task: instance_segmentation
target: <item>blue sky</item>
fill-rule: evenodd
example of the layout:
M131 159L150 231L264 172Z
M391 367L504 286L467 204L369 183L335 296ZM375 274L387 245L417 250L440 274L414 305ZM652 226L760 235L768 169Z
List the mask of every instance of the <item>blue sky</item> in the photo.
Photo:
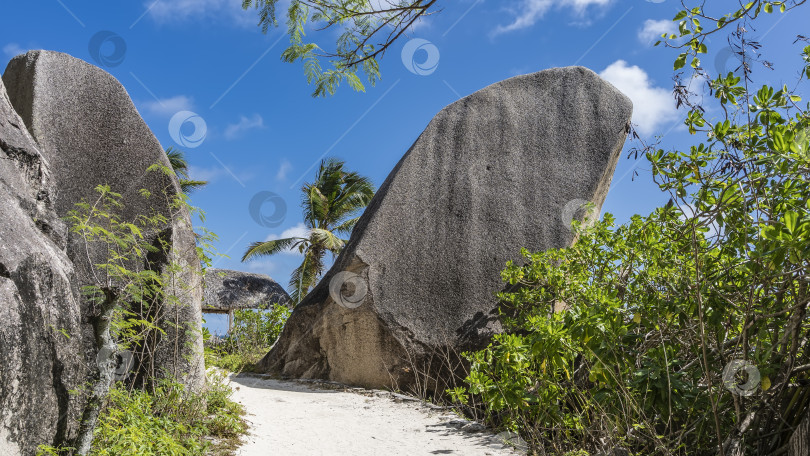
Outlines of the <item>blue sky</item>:
M343 86L334 97L312 99L300 65L281 62L279 57L287 42L282 30L259 31L256 11L241 11L240 0L152 0L121 2L74 0L47 0L36 2L4 2L4 24L0 32L0 56L6 60L31 48L65 52L105 68L122 82L162 145L183 148L192 166L192 177L212 181L209 186L193 195L193 202L207 213L206 227L219 235L218 251L231 257L218 260L217 267L267 273L286 286L290 272L300 260L294 252L242 265L239 259L250 242L302 232L299 189L304 181L311 179L318 161L325 156L337 156L379 185L436 113L446 105L485 86L513 76L558 66L583 65L601 74L633 98L638 131L649 139L661 134L663 147L683 147L696 141L685 133L671 97L673 50L652 47L655 37L674 26L670 22L681 3L675 0L440 0L441 10L422 21L387 53L381 63L382 80L362 94ZM799 46L790 44L798 33L806 33L807 8L786 15L765 18L751 36L760 39L775 70L757 70L758 82L781 84L794 82ZM654 185L644 162L621 158L604 209L623 221L635 213L645 214L668 199ZM717 37L703 66L713 72L732 65L724 39ZM280 196L276 200L264 198L264 222L250 214L250 201L270 193ZM311 35L326 48L338 34L329 31ZM183 125L170 132L171 119ZM737 2L714 0L710 3L733 5ZM640 175L631 180L634 168Z

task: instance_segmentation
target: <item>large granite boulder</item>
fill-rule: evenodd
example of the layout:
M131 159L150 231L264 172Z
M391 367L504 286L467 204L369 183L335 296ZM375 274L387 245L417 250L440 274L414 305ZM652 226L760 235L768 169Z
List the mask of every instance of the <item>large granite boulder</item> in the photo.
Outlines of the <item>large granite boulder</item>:
M238 271L211 268L206 270L204 282L203 311L224 313L236 309L248 309L257 308L263 305L281 304L291 306L291 299L282 286L266 275Z
M0 456L34 455L39 444L55 445L75 435L83 398L68 392L78 387L86 378L86 370L82 339L80 307L73 266L65 252L66 227L54 212L52 202L55 194L47 163L10 103L4 86L0 81Z
M389 175L355 227L348 244L326 276L295 309L276 344L260 363L263 370L290 377L320 378L370 387L407 387L419 378L424 389L426 375L433 378L426 387L440 389L445 385L434 383L441 365L461 351L482 348L499 329L496 293L504 288L499 274L508 260L519 260L522 246L534 251L570 245L574 238L570 220L583 217L579 207L589 200L599 209L606 196L626 135L632 111L631 100L591 71L580 66L548 70L499 82L451 104L438 114Z
M163 149L140 116L123 86L112 76L99 68L65 54L46 51L33 51L12 59L3 76L11 102L48 161L58 193L55 198L56 213L62 218L81 201L96 201L96 185L107 184L122 195L125 207L120 217L127 222L139 216L163 215L169 222L147 234L156 246L168 246L163 253L151 254L143 264L131 266L166 272L170 264L178 266L166 292L178 296L178 300L150 309L165 333L154 331L148 336L142 351L136 355L141 376L162 373L178 378L193 389L200 389L205 382L202 349L201 318L202 287L200 265L196 253L196 245L188 211L171 207L170 201L181 192L177 180L155 171L147 172L147 168L157 163L169 168L169 162ZM93 265L105 262L106 253L103 245L86 245L81 237L70 235L67 244L68 257L73 261L80 286L94 283ZM142 188L152 193L148 199L139 194Z

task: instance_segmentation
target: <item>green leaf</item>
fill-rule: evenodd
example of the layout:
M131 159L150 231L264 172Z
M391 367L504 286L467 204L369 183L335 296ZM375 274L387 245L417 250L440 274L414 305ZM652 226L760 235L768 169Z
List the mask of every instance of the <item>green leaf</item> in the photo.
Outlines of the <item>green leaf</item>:
M687 53L681 53L675 61L674 66L674 70L676 71L684 67L686 63Z
M798 226L799 216L798 212L789 211L785 213L783 220L788 231L791 235L795 234Z

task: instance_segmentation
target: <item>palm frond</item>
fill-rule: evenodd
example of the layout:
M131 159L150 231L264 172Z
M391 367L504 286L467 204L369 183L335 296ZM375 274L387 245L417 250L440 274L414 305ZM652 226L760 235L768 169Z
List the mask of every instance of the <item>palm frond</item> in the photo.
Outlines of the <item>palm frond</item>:
M188 194L207 185L209 181L195 180L191 179L189 173L189 166L183 151L172 147L166 148L166 154L171 166L179 181L182 193Z
M318 276L323 268L322 261L318 258L318 254L311 249L306 252L301 265L292 272L289 284L290 296L295 305L299 303L317 283Z
M330 231L325 229L316 228L311 230L311 235L310 239L312 244L321 246L321 247L334 253L339 253L345 245L345 242Z
M289 248L297 246L304 257L302 264L292 272L290 280L290 294L294 302L299 302L317 282L323 271L323 261L327 251L337 256L347 243L337 234L350 234L358 220L357 213L367 206L373 197L375 190L371 181L355 172L349 172L344 169L345 163L332 157L322 160L313 182L303 184L301 204L305 225L310 229L309 238L294 238L252 243L243 257L243 262L258 256L272 255Z
M193 180L181 178L180 183L181 191L186 194L189 194L196 190L197 190L207 185L208 183L207 181Z
M367 207L374 193L370 195L361 193L356 193L347 195L339 201L335 203L332 213L335 219L332 223L342 223L340 222L347 217L358 216L360 212Z
M166 148L166 154L169 160L170 164L172 168L179 178L184 179L189 179L188 170L188 164L184 156L184 152L178 149L172 147Z
M291 248L295 247L301 243L306 243L310 241L306 238L294 237L281 239L257 242L251 243L243 256L241 261L243 262L262 256L269 256Z
M332 232L341 234L350 235L356 224L359 220L360 217L355 217L344 221L339 225L333 228Z
M310 208L312 228L318 227L320 223L327 218L330 208L330 201L321 191L318 187L310 184L304 187L305 197L308 201L308 207Z

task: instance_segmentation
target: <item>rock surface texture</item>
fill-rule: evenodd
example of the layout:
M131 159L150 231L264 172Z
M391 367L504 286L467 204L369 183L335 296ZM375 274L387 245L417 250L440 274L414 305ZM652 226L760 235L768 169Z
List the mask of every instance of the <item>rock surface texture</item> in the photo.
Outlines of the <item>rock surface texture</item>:
M810 455L810 410L794 431L788 445L788 456L805 456Z
M67 392L84 382L86 370L81 337L67 337L63 334L81 335L81 316L73 266L65 252L66 228L53 209L54 189L46 160L42 155L9 101L5 88L0 81L0 456L35 455L38 444L55 444L74 435L81 405L78 397Z
M271 305L276 303L284 305L291 305L290 297L283 288L269 276L261 274L256 274L239 271L209 268L206 272L203 305L203 310L210 312L226 312L232 309L245 309L256 308L265 304Z
M631 100L591 71L580 66L547 70L499 82L449 105L436 116L386 179L353 231L350 241L323 280L295 309L280 338L261 363L263 370L294 378L320 378L369 387L409 387L424 373L435 374L442 355L483 347L499 329L495 293L504 288L499 275L508 260L519 260L521 246L536 251L570 245L575 236L570 229L570 219L583 217L580 208L586 201L602 207L626 134L632 111Z
M113 76L94 66L65 54L46 51L33 51L12 59L3 76L11 102L49 164L56 188L55 205L57 215L63 217L82 200L93 201L97 200L96 185L109 184L113 191L120 193L125 204L122 219L128 222L142 215L162 214L170 222L149 234L155 245L161 240L171 247L169 253L153 255L143 266L164 272L170 263L179 266L167 292L180 297L177 305L165 305L157 310L159 323L166 335L153 334L147 342L149 348L137 356L141 372L164 372L179 379L194 389L202 388L205 380L202 352L200 263L197 258L195 239L187 211L170 208L169 201L181 192L178 183L159 172L146 172L149 166L158 163L167 167L171 166L163 149L140 116L124 88ZM72 235L67 237L67 252L76 269L79 287L94 283L92 265L105 262L104 246L87 246L81 237ZM140 189L148 189L152 195L147 199L139 194Z

